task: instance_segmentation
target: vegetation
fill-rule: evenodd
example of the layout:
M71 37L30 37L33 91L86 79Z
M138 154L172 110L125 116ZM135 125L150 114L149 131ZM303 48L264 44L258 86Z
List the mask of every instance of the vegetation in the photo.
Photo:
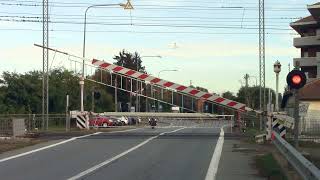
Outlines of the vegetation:
M268 178L268 179L277 180L285 180L287 179L280 166L273 156L272 153L269 153L264 155L256 157L256 165L258 168L261 175Z

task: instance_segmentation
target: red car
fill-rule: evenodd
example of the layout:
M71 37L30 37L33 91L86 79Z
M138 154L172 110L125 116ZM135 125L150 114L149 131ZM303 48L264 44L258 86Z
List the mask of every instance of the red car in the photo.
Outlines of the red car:
M113 126L113 122L112 120L105 117L99 116L97 117L95 117L89 120L89 126L102 127L104 127Z

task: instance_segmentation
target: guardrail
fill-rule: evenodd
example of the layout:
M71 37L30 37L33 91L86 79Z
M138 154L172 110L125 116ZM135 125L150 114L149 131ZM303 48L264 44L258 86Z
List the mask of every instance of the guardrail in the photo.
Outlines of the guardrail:
M312 163L308 160L299 152L279 135L278 133L274 132L274 138L273 143L282 154L289 162L301 176L303 179L308 180L320 180L320 170Z

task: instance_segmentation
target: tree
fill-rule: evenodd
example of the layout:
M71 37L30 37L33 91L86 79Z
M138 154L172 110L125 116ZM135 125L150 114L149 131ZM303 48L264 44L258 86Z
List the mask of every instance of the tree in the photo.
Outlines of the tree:
M123 50L119 52L119 55L116 55L113 59L117 61L114 64L125 67L131 69L141 72L146 73L145 71L145 67L143 66L142 65L142 61L140 56L137 52L131 53L123 49ZM138 63L138 67L137 65Z
M252 87L241 87L238 92L237 95L237 101L245 104L249 107L256 109L260 109L260 87L256 86ZM268 94L269 90L270 90L272 94L272 99L271 101L274 105L275 103L275 91L269 88L266 88L265 90L266 94L265 95L266 103L268 103ZM281 98L281 94L279 94L279 100L281 103L282 96ZM262 90L263 92L263 89Z
M23 74L3 72L0 82L0 113L42 113L42 72L38 71L31 71ZM70 110L80 110L80 98L79 77L71 71L66 70L62 68L57 69L54 69L49 72L49 113L65 113L66 98L66 94L69 94L70 103ZM87 110L91 109L91 90L93 86L96 86L101 93L101 98L96 102L96 106L99 112L110 111L113 107L112 97L107 92L105 86L88 83L85 87L85 109Z
M119 55L114 56L113 60L117 60L114 64L125 67L131 69L141 72L146 73L145 68L146 67L142 66L142 61L140 56L137 52L131 53L125 50L119 51ZM135 104L133 100L132 95L130 92L118 91L118 102L119 100L122 104L126 104L131 101L131 105ZM131 91L131 83L132 85L132 91L136 91L138 90L137 85L137 81L136 81L126 77L122 78L122 87L126 87L128 89L127 90ZM144 104L145 102L144 98L141 98L140 105L142 109L140 110L144 110L145 106L141 106L141 104ZM109 93L114 93L114 89L113 88L109 88ZM117 80L118 84L121 83L121 79L118 75Z
M233 93L229 91L225 91L227 92L222 93L222 97L227 98L225 99L236 100L237 98L237 97L233 95Z

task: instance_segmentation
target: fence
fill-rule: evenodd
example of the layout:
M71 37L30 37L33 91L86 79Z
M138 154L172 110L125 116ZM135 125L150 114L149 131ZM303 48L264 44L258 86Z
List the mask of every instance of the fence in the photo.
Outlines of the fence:
M46 122L43 119L42 115L40 114L3 114L5 115L0 115L0 136L12 136L13 134L13 119L20 120L24 120L24 126L25 132L29 133L34 132L38 132L46 130L51 131L62 131L66 129L66 115L64 114L51 114L49 115L48 126L46 126ZM72 121L72 127L76 127ZM48 127L48 129L45 128Z
M234 115L210 115L206 114L188 113L140 113L112 112L107 112L105 113L97 114L93 116L92 114L89 119L93 119L100 116L111 117L115 120L123 120L123 118L127 119L129 125L148 125L149 118L153 118L157 119L159 126L174 126L197 127L219 127L227 123L234 123Z
M140 123L128 123L125 125L140 125L144 126L148 125L149 118L157 118L159 127L177 126L192 127L204 127L202 128L211 127L220 127L226 124L235 124L233 115L208 115L204 114L184 113L180 113L176 114L172 113L151 113L147 114L131 113L127 114L115 113L117 114L101 113L103 114L90 115L90 119L100 116L111 117L115 120L123 118L127 119L127 121L133 120ZM13 119L20 120L24 121L24 128L26 133L40 132L47 131L66 131L67 127L66 126L67 118L65 114L50 114L48 121L48 127L41 114L7 114L3 115L0 115L0 136L13 136ZM70 124L70 129L76 129L76 123L75 119L71 119ZM113 127L117 127L115 124ZM140 119L140 121L136 120Z

